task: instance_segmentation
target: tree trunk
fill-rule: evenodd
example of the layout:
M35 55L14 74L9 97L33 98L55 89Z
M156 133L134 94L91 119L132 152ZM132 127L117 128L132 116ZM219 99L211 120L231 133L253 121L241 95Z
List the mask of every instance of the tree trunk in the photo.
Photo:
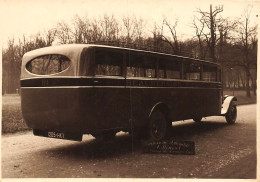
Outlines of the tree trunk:
M250 90L250 84L249 86L250 78L250 73L248 69L244 70L246 71L246 93L247 97L251 97Z
M211 42L210 51L212 60L215 61L215 36L214 25L215 27L214 22L215 24L213 17L212 10L212 6L210 3L210 26Z
M245 89L245 74L243 72L243 76L241 73L241 76L242 88Z
M250 77L252 82L252 87L254 96L256 96L256 81L250 73Z

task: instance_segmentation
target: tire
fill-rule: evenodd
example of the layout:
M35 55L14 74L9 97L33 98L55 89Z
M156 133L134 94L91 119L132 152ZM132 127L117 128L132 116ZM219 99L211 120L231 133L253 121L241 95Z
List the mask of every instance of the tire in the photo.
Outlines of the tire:
M131 135L136 139L147 139L147 131L145 127L143 128L134 128L133 131L129 131L130 136Z
M236 122L237 114L237 109L236 104L232 101L230 104L229 108L225 116L226 120L228 124L234 124Z
M202 118L203 117L196 117L192 119L196 122L201 122Z
M159 141L168 137L169 131L171 126L171 122L168 120L167 119L164 113L159 110L155 110L151 115L148 129L149 139L153 141Z

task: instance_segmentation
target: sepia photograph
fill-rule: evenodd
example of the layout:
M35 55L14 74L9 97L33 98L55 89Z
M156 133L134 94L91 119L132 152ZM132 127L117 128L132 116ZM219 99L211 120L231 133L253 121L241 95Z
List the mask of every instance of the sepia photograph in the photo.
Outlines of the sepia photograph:
M2 74L1 157L1 181L24 180L66 180L71 179L76 180L150 180L225 179L258 181L257 163L257 75L258 29L260 1L248 0L207 1L177 0L45 0L0 0L0 33Z

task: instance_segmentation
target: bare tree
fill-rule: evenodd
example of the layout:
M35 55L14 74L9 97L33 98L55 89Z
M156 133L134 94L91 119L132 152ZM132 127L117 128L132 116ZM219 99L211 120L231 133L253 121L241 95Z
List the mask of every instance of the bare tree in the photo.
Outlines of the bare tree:
M103 35L103 39L107 41L113 41L118 39L119 37L119 25L117 21L114 16L114 15L109 16L105 14L100 21L100 25Z
M129 45L134 37L136 33L135 28L135 18L136 20L135 16L125 16L125 18L124 16L122 20L123 22L124 27L123 29L125 33L126 43Z
M103 35L100 25L99 21L97 19L93 19L91 22L91 31L90 29L91 35L91 40L92 42L96 42L101 41Z
M216 33L217 27L219 23L221 20L221 18L218 18L218 13L219 15L222 11L223 13L223 5L221 6L217 6L213 11L212 9L212 5L210 5L210 12L203 11L200 9L198 9L198 14L199 12L201 16L200 21L203 25L204 26L206 25L209 31L207 32L202 32L207 42L210 52L210 56L214 62L215 61L216 61L215 49L217 41Z
M15 82L15 78L17 73L14 69L15 69L15 50L16 48L14 42L14 38L8 40L8 48L4 51L3 52L3 68L6 68L4 69L3 70L3 92L6 93L15 93L16 86Z
M155 22L154 21L154 26L152 31L151 31L153 38L152 36L153 41L152 39L153 43L153 48L155 51L159 51L164 47L163 45L164 41L166 43L165 39L163 37L163 31L164 27L163 23L160 25L159 25ZM169 45L168 42L167 45Z
M253 41L256 36L256 34L257 26L251 26L250 23L250 17L253 6L248 6L245 10L240 22L240 25L238 30L240 34L240 41L242 42L243 52L243 57L242 61L240 65L244 68L246 75L246 91L247 97L251 97L250 90L250 78L252 77L250 73L250 67L251 69L254 63L256 67L256 59L250 59L249 52L250 54L250 43L254 43L252 42L250 42L250 37ZM255 85L255 83L252 84Z
M252 84L253 88L253 92L255 96L256 94L256 86L257 72L256 67L257 69L257 49L258 43L257 34L257 30L255 29L256 30L252 33L251 40L251 48L250 59L252 63L253 68L254 66L254 71L250 74L251 76Z
M236 63L235 59L230 58L231 53L232 54L229 50L230 46L231 45L227 43L229 42L231 44L234 39L234 37L232 33L233 32L235 31L237 24L237 22L236 21L232 21L227 18L225 19L221 18L218 25L219 38L216 40L218 43L216 47L218 48L216 52L217 52L215 57L220 61L222 66L226 66L224 64L228 65L233 68L234 68L237 73L238 71L238 66L237 68ZM233 85L235 88L235 80L239 80L239 75L237 74L232 74L233 78L232 79L234 83ZM224 83L225 81L226 77L222 77L223 81ZM223 85L224 87L225 89L225 85ZM239 83L238 86L239 88Z
M180 49L177 35L177 31L176 29L178 24L178 20L177 18L173 20L173 21L172 23L169 19L168 20L166 16L164 16L163 21L163 25L167 27L171 35L171 39L172 37L173 42L169 39L168 39L166 35L162 34L163 40L169 44L172 48L174 52L174 53L178 54L180 51Z
M198 38L199 50L199 55L198 57L202 59L204 59L206 56L207 51L207 47L204 46L203 32L205 27L205 22L195 16L194 15L192 26L195 30L196 36Z
M63 22L59 22L57 25L57 32L56 36L61 44L63 44L72 43L73 41L73 36L72 31L68 24L66 22L62 21Z
M146 21L145 23L144 19L140 18L139 19L135 19L135 27L137 40L138 44L142 44L141 43L143 39L143 35L145 30L146 25Z
M56 35L57 33L57 29L53 28L51 29L43 32L45 33L43 35L45 40L46 46L51 46L52 44L55 40Z
M76 43L86 43L88 42L89 22L87 17L83 18L77 15L75 17L74 15L73 22L73 26L71 30L70 30L73 36L75 44ZM65 29L66 31L66 28Z

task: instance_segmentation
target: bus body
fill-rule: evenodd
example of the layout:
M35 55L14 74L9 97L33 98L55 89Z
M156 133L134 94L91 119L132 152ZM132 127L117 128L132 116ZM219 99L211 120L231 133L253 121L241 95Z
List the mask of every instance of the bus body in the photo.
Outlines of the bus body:
M149 128L149 124L154 112L159 110L168 122L190 119L198 119L202 117L218 115L224 115L222 106L223 102L222 94L221 71L220 66L211 62L173 55L125 48L85 44L72 44L43 48L26 53L23 58L21 72L21 94L22 112L27 125L34 130L35 135L45 136L68 139L79 139L84 134L90 134L97 136L105 132L130 131L139 128ZM232 97L226 107L236 98ZM152 129L158 133L159 130Z

